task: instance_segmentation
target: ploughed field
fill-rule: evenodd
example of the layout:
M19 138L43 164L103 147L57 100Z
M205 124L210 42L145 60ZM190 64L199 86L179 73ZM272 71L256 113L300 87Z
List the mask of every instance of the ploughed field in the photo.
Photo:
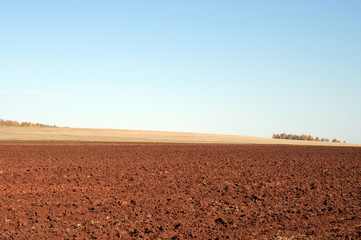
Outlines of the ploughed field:
M10 143L2 142L0 146L0 239L116 239L187 239L191 238L206 239L319 239L361 239L361 148L271 145L140 144L118 143Z

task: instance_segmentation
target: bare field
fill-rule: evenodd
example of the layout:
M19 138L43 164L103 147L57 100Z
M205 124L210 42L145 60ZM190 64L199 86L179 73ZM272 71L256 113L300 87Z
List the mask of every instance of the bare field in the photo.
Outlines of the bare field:
M299 145L310 145L333 146L354 146L361 147L361 144L339 143L327 143L289 140L285 140L266 138L231 135L207 134L192 133L172 132L150 131L110 129L97 129L75 128L40 128L18 127L0 127L0 141L83 141L116 142L148 142L171 143L210 143L233 144L276 144Z
M0 239L265 239L361 239L361 148L277 145L180 144L140 143L107 143L81 142L37 143L1 142L0 150Z

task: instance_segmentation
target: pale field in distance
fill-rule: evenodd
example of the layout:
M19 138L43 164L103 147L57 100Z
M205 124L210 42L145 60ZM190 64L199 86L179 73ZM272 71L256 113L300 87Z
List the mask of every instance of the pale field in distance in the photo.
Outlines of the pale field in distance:
M110 142L140 142L163 143L210 143L233 144L281 144L304 145L340 146L354 146L361 147L361 144L339 143L329 143L289 140L274 139L268 138L252 137L233 135L205 134L193 133L173 132L151 131L130 130L110 129L97 129L75 128L43 128L21 127L0 127L0 140L3 141L87 141Z

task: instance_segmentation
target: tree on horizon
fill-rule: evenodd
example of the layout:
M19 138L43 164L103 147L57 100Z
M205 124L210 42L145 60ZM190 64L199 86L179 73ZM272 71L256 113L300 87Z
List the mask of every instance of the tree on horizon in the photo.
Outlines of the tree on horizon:
M25 122L21 122L19 123L18 121L8 120L0 119L0 126L5 126L10 127L8 126L17 127L41 127L54 128L58 128L58 126L54 125L49 125L38 123Z

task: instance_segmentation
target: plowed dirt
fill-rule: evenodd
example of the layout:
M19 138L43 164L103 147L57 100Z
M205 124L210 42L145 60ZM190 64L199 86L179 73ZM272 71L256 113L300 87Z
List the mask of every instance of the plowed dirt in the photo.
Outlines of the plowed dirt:
M0 239L191 239L361 239L361 148L343 147L232 145L150 144L92 143L0 143Z

